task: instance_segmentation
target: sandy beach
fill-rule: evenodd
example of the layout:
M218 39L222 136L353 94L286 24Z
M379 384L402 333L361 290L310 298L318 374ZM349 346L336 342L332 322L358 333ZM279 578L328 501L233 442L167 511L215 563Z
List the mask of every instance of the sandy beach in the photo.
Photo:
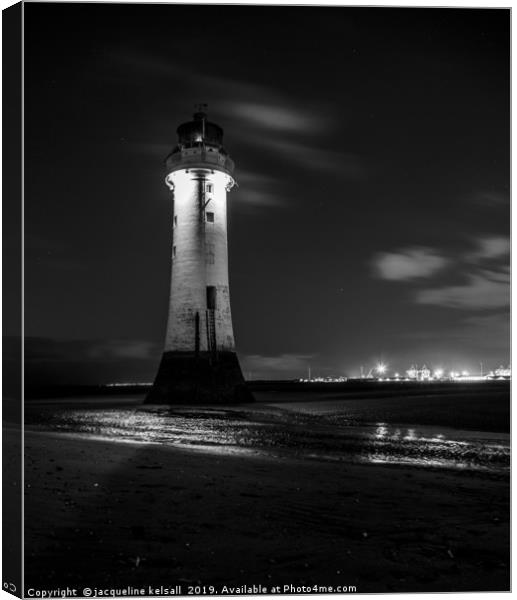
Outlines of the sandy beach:
M358 592L507 590L509 586L509 474L468 469L452 469L322 459L289 453L272 454L256 448L217 444L184 446L134 441L107 441L101 434L43 431L26 431L25 517L26 521L26 587L45 588L69 585L79 587L161 586L187 585L281 585L356 586Z

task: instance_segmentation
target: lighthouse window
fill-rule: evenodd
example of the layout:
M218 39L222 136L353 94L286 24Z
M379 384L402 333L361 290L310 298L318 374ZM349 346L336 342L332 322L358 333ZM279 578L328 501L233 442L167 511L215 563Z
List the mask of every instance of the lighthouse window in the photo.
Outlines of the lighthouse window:
M207 184L206 187L206 192L208 193L212 193L213 191L213 184Z
M173 252L172 254L174 259L176 256L176 246L173 246Z
M216 308L216 287L214 286L207 286L206 290L207 294L207 309L210 310L215 310Z
M174 216L174 225L176 228L177 224L177 216Z
M214 213L212 212L206 212L206 221L212 223L214 222Z

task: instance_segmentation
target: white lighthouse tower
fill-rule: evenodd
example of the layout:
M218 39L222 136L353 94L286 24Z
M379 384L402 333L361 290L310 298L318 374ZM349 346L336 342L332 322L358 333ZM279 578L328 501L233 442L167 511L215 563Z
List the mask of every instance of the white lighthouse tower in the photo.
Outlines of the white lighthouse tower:
M165 180L173 196L173 207L170 302L164 352L155 381L146 401L150 403L227 402L253 400L246 387L235 350L229 291L227 228L227 194L235 183L233 176L234 164L222 145L223 131L221 127L208 121L204 111L198 110L192 120L177 127L178 144L166 159L167 173Z

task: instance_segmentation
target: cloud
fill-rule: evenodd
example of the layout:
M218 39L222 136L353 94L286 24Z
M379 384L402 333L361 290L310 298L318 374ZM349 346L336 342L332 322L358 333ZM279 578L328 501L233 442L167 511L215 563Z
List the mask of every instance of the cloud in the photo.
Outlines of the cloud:
M419 247L413 247L390 253L386 252L377 254L373 261L374 268L378 276L386 280L401 281L429 277L445 267L448 263L447 259L431 248Z
M259 126L262 130L267 129L271 129L281 131L292 131L296 132L326 128L325 120L321 118L300 110L289 107L271 103L241 102L224 103L223 110L230 118L236 115L241 119L246 120Z
M262 146L282 157L285 160L296 163L305 169L324 171L330 171L336 175L348 178L355 178L364 174L364 168L357 156L351 153L329 151L323 148L318 147L313 143L295 140L277 139L261 135L256 138L256 145Z
M97 358L107 359L120 358L143 359L153 358L157 348L155 343L147 341L123 340L108 340L90 346L87 353L89 358Z
M480 345L485 345L489 342L496 347L509 348L510 334L510 313L506 312L499 312L486 315L480 315L470 316L464 319L460 331L464 338L477 340Z
M219 110L225 114L228 123L238 120L237 125L241 132L240 141L253 147L267 150L270 157L293 163L302 168L317 171L330 171L340 177L353 178L364 175L364 168L358 156L352 153L331 151L324 147L324 137L329 131L329 122L324 118L291 106L287 100L274 95L263 90L261 103L236 101L223 103Z
M90 361L100 359L106 360L123 358L138 359L154 358L159 352L161 347L156 343L143 340L59 340L47 338L27 337L25 341L25 359L29 361L58 361L73 358L73 360Z
M508 255L510 251L510 238L503 236L493 236L489 237L484 237L476 241L477 246L476 250L466 255L467 259L472 261L487 260L498 258Z
M331 171L338 176L349 178L355 178L363 175L364 169L358 156L351 153L330 151L324 147L324 136L328 134L330 122L325 118L292 106L288 100L264 88L260 94L261 102L232 101L222 103L218 110L226 116L227 123L233 123L241 131L240 142L255 148L266 150L271 158L293 163L300 167L314 171ZM244 97L248 93L241 87Z
M166 157L170 154L174 146L173 141L169 144L132 141L127 141L126 147L137 154L144 155L160 160L164 161Z
M359 156L345 152L333 152L325 148L327 135L336 133L331 129L343 118L332 118L325 105L305 108L299 104L293 106L292 99L270 87L210 74L185 66L180 66L169 58L134 52L130 49L113 48L109 53L112 66L119 67L118 78L125 73L129 82L139 86L145 78L158 79L168 86L175 84L180 85L194 98L206 100L209 104L209 119L223 117L225 130L238 132L238 145L267 151L271 160L281 160L312 171L331 171L340 177L355 178L363 175L364 167ZM160 151L159 145L140 140L132 149L155 155ZM167 106L168 113L161 116L163 123L170 122L171 106Z
M461 284L433 286L418 290L414 297L417 304L476 310L497 309L509 306L510 294L510 278L507 260L510 249L510 241L507 236L481 236L476 241L476 249L468 252L461 253L455 263L457 270L461 275ZM416 247L404 249L391 253L379 253L372 262L378 276L384 279L394 281L403 281L433 276L453 262L436 250L429 248ZM485 268L473 267L472 263L480 264ZM494 265L493 260L499 260L500 264Z
M295 354L285 353L283 354L270 356L257 354L241 356L241 362L245 371L253 371L258 376L269 376L282 375L287 376L300 375L306 372L308 365L308 361L314 356L309 354Z
M508 310L501 311L497 310L458 318L447 327L424 328L417 331L406 331L401 337L410 340L413 353L422 343L422 352L429 356L435 356L436 364L461 364L465 358L465 354L467 350L471 360L477 355L477 362L482 359L485 369L497 367L501 362L506 363L510 352L510 315Z
M422 290L417 293L416 298L417 303L467 309L492 309L505 307L509 305L510 297L510 277L508 271L482 270L476 273L468 275L468 281L465 285L447 286Z
M484 206L491 207L503 206L509 204L510 200L509 194L507 192L491 191L483 191L477 193L474 197L474 203Z
M279 183L275 178L251 171L238 169L236 176L239 187L235 188L231 196L235 195L235 200L240 204L244 204L259 207L278 207L286 204L285 198L282 198L278 193L279 187Z
M96 384L117 381L150 381L154 376L162 349L161 345L144 340L62 340L47 338L25 337L25 380L27 386L66 384Z

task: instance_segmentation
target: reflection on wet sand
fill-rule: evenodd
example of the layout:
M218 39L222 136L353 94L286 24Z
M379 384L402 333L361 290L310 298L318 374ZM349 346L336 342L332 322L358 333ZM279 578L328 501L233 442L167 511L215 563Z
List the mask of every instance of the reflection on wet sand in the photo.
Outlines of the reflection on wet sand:
M425 466L483 470L504 471L509 468L509 439L504 433L493 434L485 432L470 432L458 430L448 430L444 433L439 432L432 428L427 428L420 430L412 428L391 427L384 423L377 423L375 431L371 436L373 441L374 450L368 454L368 460L375 463L409 464Z
M253 407L229 408L195 407L162 407L154 406L99 409L95 407L78 409L53 406L34 407L26 416L26 426L32 430L59 432L70 435L116 441L150 444L160 444L219 454L257 455L266 453L275 457L292 456L310 459L356 462L389 463L420 466L505 472L509 467L509 435L502 433L477 432L427 426L419 427L385 423L362 423L356 419L352 421L344 414L308 413L284 410L276 406L261 405Z

